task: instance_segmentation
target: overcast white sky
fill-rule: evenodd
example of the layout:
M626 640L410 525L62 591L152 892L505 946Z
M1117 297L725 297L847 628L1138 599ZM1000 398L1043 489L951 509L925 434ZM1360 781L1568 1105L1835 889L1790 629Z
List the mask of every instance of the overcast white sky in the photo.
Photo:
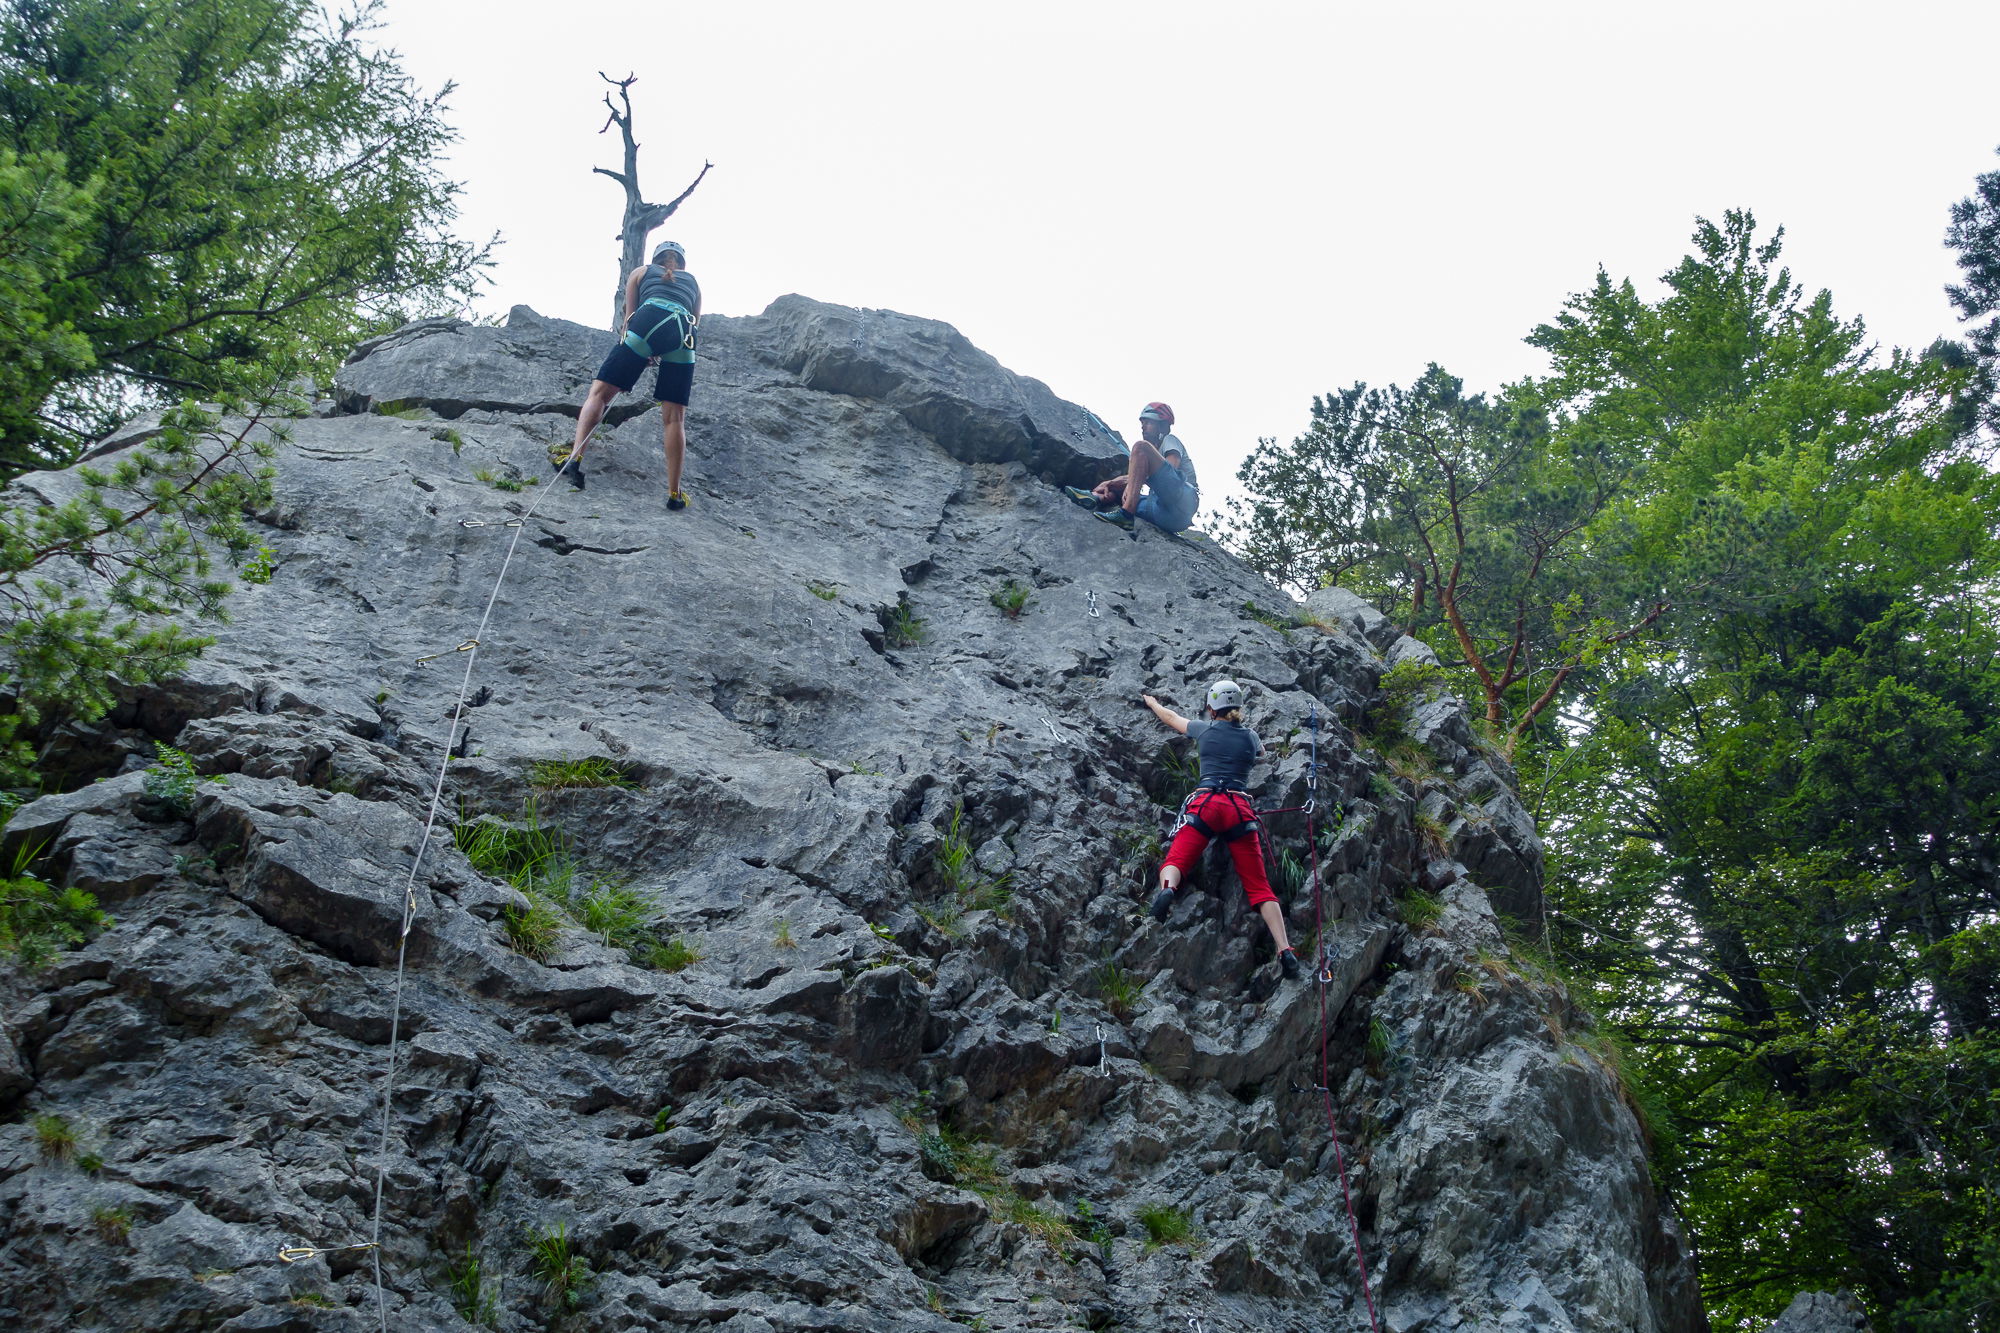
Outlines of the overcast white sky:
M1949 205L2000 164L2000 107L1991 70L2000 42L2000 3L1689 2L1181 3L1177 0L679 1L388 0L385 41L427 87L456 81L448 116L463 132L449 168L465 184L464 231L505 237L484 312L515 305L604 326L616 277L620 187L589 169L620 164L597 73L640 76L633 89L646 197L664 203L712 159L710 177L659 234L684 241L710 312L751 315L785 292L946 320L1009 367L1092 409L1131 438L1145 400L1172 403L1213 505L1258 436L1293 437L1307 423L1312 395L1356 381L1410 381L1433 359L1483 389L1542 367L1521 338L1604 268L1647 289L1686 252L1694 217L1748 206L1766 228L1784 225L1792 271L1888 345L1919 346L1958 327L1941 289L1956 273L1942 239ZM689 420L695 458L700 450L700 385Z

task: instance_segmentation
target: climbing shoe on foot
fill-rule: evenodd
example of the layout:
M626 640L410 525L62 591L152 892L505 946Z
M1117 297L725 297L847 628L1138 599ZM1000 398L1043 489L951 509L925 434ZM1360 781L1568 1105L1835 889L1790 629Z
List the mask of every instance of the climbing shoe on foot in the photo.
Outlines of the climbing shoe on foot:
M1151 913L1155 920L1165 922L1171 910L1175 899L1174 890L1162 886L1155 894L1151 903Z
M1136 520L1135 516L1120 509L1102 510L1095 513L1095 517L1129 532L1136 531Z
M666 508L670 511L680 511L686 509L688 505L688 499L684 492L678 491L671 491L666 502Z
M1095 510L1101 506L1101 502L1093 491L1070 486L1063 486L1064 493L1071 501L1079 506Z
M586 480L580 461L570 461L559 468L558 475L569 482L576 491L585 490Z
M1289 948L1278 954L1278 960L1284 977L1288 980L1299 980L1302 975L1302 966L1294 950Z

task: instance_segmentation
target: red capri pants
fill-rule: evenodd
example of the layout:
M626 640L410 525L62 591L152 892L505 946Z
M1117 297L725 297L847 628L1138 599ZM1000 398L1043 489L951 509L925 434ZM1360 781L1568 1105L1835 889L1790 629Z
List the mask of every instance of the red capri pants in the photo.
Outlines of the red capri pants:
M1200 858L1212 836L1223 836L1246 824L1254 824L1255 812L1247 796L1239 792L1197 788L1185 802L1164 863L1179 868L1184 878ZM1254 829L1226 842L1251 909L1277 900L1265 873L1260 836Z

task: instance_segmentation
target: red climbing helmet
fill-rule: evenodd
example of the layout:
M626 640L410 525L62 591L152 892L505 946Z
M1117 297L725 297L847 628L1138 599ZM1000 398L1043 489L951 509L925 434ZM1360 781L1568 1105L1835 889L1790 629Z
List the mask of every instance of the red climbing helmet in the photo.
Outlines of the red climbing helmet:
M1175 425L1175 418L1172 409L1163 402L1156 401L1147 403L1138 416L1142 420L1153 419L1162 421L1169 426Z

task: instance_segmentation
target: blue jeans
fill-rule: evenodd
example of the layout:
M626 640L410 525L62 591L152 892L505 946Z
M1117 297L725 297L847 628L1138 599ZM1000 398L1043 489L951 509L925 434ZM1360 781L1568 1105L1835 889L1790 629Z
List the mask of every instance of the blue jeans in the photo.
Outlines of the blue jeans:
M1135 509L1136 515L1169 532L1185 531L1191 524L1199 502L1198 493L1188 486L1177 469L1164 465L1146 477L1147 493L1141 497Z

